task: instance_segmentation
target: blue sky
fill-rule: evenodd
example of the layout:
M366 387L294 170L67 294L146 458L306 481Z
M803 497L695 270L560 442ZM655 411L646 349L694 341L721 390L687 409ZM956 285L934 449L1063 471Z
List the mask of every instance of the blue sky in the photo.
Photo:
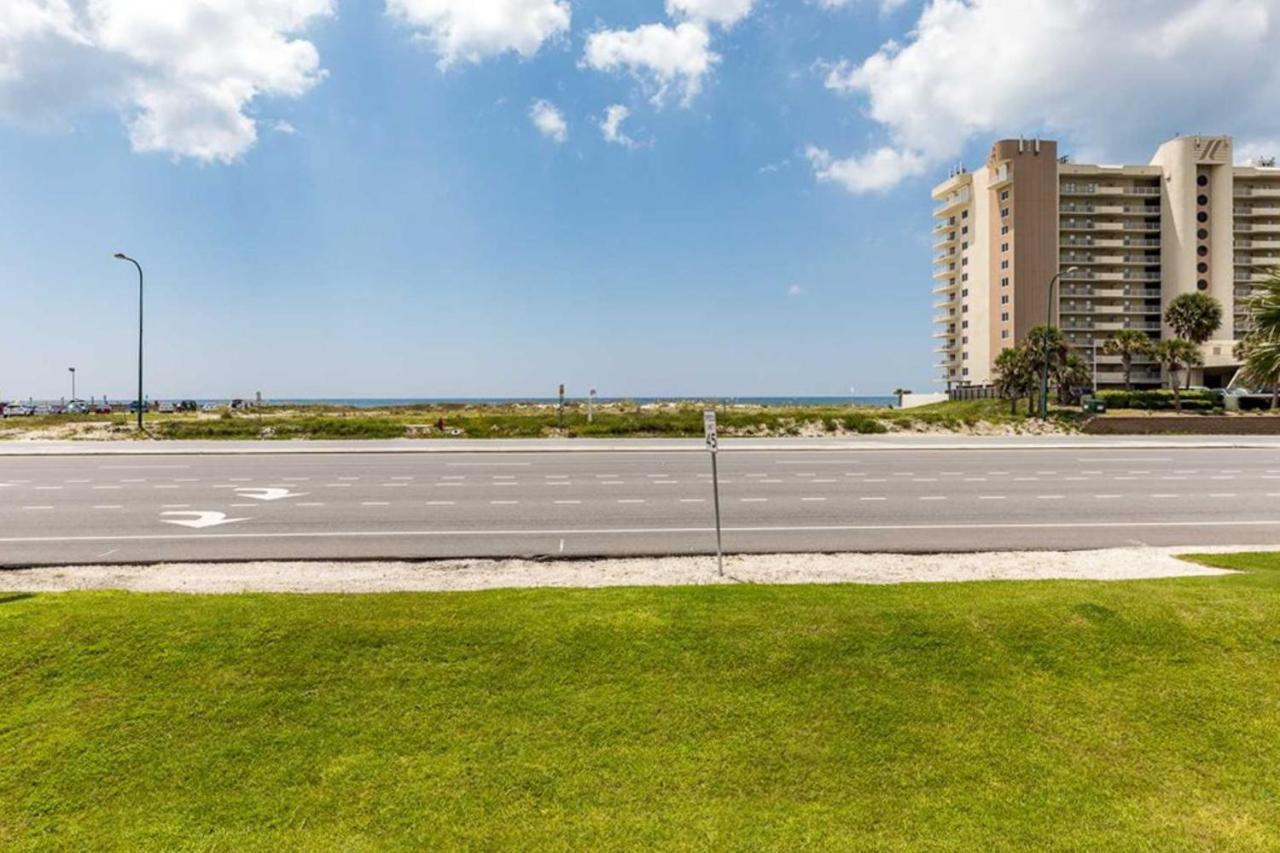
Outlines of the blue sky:
M984 3L675 0L490 0L516 11L550 5L572 20L530 47L528 33L469 35L451 0L401 0L411 13L395 15L381 1L278 0L289 18L258 59L243 34L222 45L208 21L154 39L128 39L140 29L70 17L94 45L51 69L36 59L66 36L45 18L7 32L0 12L0 72L8 65L27 72L0 84L0 398L67 394L67 366L77 366L81 395L132 394L136 350L136 284L132 268L110 258L117 249L141 259L147 271L147 369L149 395L271 397L552 395L561 381L573 395L595 386L605 396L878 393L932 381L928 187L945 175L949 161L980 158L994 136L1050 131L1084 152L1146 159L1177 115L1148 116L1121 133L1080 109L1068 96L1028 108L1015 80L998 84L991 114L959 122L943 113L922 132L910 104L937 110L936 88L918 68L943 62L931 38L979 27ZM644 51L632 55L632 72L588 59L592 35L633 32L646 25L698 27L718 60L688 94L689 76L661 77L664 58ZM1280 134L1264 106L1212 104L1212 86L1184 95L1215 127L1262 151ZM1250 74L1275 70L1276 3L1216 5L1239 15L1262 12L1263 35L1250 54L1213 74ZM530 114L539 100L555 106L568 131L563 142L541 133ZM599 126L609 105L631 110L622 128L634 145L606 141ZM262 68L250 95L222 90L219 73L238 84ZM203 110L203 100L214 88L241 98ZM1178 0L1160 9L1202 15L1204 3ZM193 66L194 50L235 58ZM80 96L69 97L66 76L78 67ZM1138 93L1116 109L1146 110ZM14 0L47 12L54 0Z

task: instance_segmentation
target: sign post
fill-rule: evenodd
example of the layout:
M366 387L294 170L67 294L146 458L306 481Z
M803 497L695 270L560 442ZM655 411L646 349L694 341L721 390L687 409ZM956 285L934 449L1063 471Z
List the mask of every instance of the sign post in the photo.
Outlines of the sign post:
M717 564L719 576L724 577L721 520L719 493L717 457L718 453L718 441L716 417L715 410L704 411L704 431L707 450L710 454L712 466L713 492L716 532Z

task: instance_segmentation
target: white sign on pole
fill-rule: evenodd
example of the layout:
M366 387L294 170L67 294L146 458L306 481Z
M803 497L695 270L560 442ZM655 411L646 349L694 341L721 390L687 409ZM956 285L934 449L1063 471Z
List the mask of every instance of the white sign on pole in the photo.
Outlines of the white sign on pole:
M710 455L712 466L712 474L716 532L717 569L720 576L724 576L723 561L722 531L721 526L717 460L718 442L716 419L716 413L712 411L704 411L704 429L706 445Z

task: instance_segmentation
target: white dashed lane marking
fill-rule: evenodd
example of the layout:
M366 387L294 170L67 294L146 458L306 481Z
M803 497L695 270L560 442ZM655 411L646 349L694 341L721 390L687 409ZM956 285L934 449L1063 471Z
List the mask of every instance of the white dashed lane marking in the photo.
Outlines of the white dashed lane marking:
M97 510L114 510L123 509L123 505L96 505L91 508Z
M390 506L389 502L371 501L366 501L361 503L362 506L369 507L377 507Z
M582 500L557 500L553 502L558 505L578 505L582 503Z

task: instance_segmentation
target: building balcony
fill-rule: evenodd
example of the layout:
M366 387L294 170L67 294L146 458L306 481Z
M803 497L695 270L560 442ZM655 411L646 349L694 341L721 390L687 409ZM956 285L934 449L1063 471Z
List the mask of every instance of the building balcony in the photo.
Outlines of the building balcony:
M1268 205L1254 205L1246 207L1235 207L1233 211L1237 217L1280 217L1280 206Z
M1246 239L1244 240L1236 239L1235 244L1236 248L1254 251L1266 249L1275 249L1280 248L1280 234L1273 239Z
M1003 163L992 173L988 185L988 189L997 189L1009 183L1012 179L1012 172L1008 163Z
M1098 184L1093 183L1083 183L1065 182L1060 185L1059 192L1061 196L1074 196L1083 195L1087 196L1096 194L1099 190Z
M935 217L946 215L951 212L958 210L970 202L971 198L971 192L969 187L965 186L958 190L951 193L945 197L939 205L934 208L933 214Z
M960 282L956 279L953 278L932 289L932 294L941 294L955 292L960 289Z
M1159 239L1137 238L1124 238L1123 245L1127 247L1153 247L1157 248L1161 246L1161 242Z
M955 246L958 239L956 231L945 232L942 237L933 243L932 247L935 251Z
M1233 196L1237 198L1262 197L1265 198L1280 198L1280 185L1268 186L1236 186L1233 192Z
M935 269L932 275L932 278L936 279L956 274L956 268L955 264L949 264L944 267Z
M948 324L954 322L957 318L957 316L953 314L940 314L934 316L932 322L935 324Z

